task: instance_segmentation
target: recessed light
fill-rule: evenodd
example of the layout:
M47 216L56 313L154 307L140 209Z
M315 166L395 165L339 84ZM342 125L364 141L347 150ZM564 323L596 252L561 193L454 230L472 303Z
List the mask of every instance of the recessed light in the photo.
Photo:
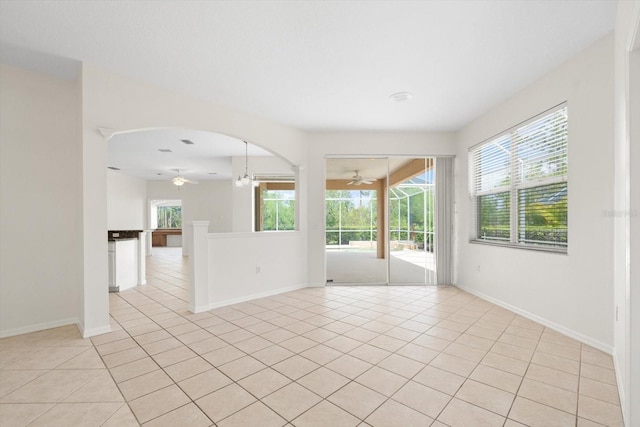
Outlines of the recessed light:
M172 152L172 150L170 149L158 149L158 151L166 153Z
M182 139L181 142L183 142L183 143L188 145L192 145L195 143L190 140L186 139Z
M409 92L398 92L389 96L389 101L394 102L404 102L408 101L412 99L412 94Z

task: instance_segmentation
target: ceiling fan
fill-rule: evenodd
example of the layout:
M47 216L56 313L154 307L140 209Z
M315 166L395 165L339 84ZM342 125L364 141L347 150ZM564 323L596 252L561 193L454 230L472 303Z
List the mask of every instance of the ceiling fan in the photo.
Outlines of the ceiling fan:
M355 170L355 174L352 178L352 182L351 180L347 185L356 185L367 184L371 184L374 182L378 180L374 178L363 178L363 177L359 175L359 170Z
M173 177L171 181L175 185L179 187L183 186L185 183L194 184L198 184L198 182L187 179L180 175L180 170L178 169L172 169L176 171L177 175L177 176Z

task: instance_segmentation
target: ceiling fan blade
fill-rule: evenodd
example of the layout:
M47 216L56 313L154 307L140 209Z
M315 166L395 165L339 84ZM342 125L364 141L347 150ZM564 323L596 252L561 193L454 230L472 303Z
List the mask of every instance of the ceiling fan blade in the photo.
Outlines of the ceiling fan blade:
M200 183L197 181L193 181L188 179L184 179L183 178L184 182L192 184L196 184Z
M348 185L357 185L357 182L355 181L351 181L346 184Z

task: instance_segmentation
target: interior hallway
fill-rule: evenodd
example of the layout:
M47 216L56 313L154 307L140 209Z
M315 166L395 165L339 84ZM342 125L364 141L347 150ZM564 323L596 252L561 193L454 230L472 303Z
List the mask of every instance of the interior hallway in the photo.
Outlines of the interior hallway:
M622 425L612 357L453 287L333 287L304 289L197 314L187 312L187 264L177 248L154 248L154 255L148 258L148 284L110 296L113 333L83 340L74 325L0 340L0 425L5 426L135 426L141 424L152 426L255 426L302 426L476 426L562 425L571 426Z

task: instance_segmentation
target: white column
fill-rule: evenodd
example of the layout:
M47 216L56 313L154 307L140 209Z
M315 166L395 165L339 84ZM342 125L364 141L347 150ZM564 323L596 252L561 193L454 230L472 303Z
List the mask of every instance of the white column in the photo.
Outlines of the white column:
M82 151L82 163L78 171L78 175L81 185L79 189L82 206L82 217L79 225L83 241L82 252L82 301L79 314L83 337L86 338L111 331L109 320L108 267L108 244L106 236L107 228L107 176L105 172L107 155L107 143L93 127L88 127L84 112L77 122L82 126L82 136L79 142ZM86 101L82 87L78 87L78 93L81 97L80 104L86 112ZM77 84L82 85L83 78L79 78Z
M189 257L190 274L189 297L189 310L193 313L198 313L208 310L210 305L209 296L209 272L208 233L209 221L192 221L193 233L192 243L191 247L192 251Z
M138 251L137 255L138 261L138 285L146 285L146 249L147 231L140 231L138 237Z
M147 256L151 256L152 254L152 234L153 230L145 230L146 235L145 244L145 250L146 248L145 255Z

